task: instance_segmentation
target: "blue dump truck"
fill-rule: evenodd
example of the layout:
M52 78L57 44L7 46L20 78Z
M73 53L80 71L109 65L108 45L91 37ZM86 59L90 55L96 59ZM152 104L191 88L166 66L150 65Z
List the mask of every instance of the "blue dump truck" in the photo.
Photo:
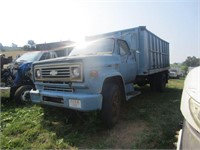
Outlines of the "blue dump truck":
M119 31L92 36L86 38L87 43L83 46L78 46L73 49L69 56L55 59L53 60L33 63L32 67L34 84L36 89L32 89L30 93L32 102L44 105L49 105L58 107L62 107L79 111L90 111L99 110L103 121L108 128L112 128L118 120L121 102L129 100L140 93L134 89L134 84L138 84L139 86L143 86L146 84L150 84L150 88L155 91L163 91L168 80L169 58L169 43L163 40L151 32L147 30L145 26L133 28Z

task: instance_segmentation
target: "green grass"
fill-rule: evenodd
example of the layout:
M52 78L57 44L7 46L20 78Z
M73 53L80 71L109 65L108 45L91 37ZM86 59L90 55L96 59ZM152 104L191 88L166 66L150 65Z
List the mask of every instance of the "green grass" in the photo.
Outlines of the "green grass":
M180 112L180 102L183 84L183 80L170 80L165 92L161 93L157 93L151 92L148 86L141 88L142 94L123 104L122 106L120 119L117 125L113 129L109 130L104 127L100 119L98 119L98 112L82 113L56 108L45 108L32 104L28 104L19 106L12 102L5 102L1 104L1 124L0 128L1 132L0 148L5 149L63 149L90 148L97 149L116 148L120 149L125 148L146 149L144 148L162 149L166 148L170 149L175 147L173 144L176 140L174 136L176 131L180 128L180 124L182 120L182 116ZM143 127L138 131L130 127L139 128L141 124Z
M175 132L181 128L182 120L183 119L180 110L180 103L182 91L183 84L183 80L170 80L167 89L162 93L154 93L144 92L144 94L137 98L142 101L140 104L138 99L137 103L136 101L135 107L139 108L139 110L136 109L136 114L139 114L136 116L140 116L146 121L148 125L148 130L144 131L137 142L133 145L133 148L137 148L144 149L148 148L165 149L169 149L175 148L173 143L177 141L175 137ZM147 89L142 89L145 90L149 90ZM143 110L141 113L141 109Z

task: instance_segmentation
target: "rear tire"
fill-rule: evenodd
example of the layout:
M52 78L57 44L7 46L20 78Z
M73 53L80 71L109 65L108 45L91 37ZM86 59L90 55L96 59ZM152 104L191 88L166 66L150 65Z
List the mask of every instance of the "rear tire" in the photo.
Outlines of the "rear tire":
M142 87L146 85L146 83L145 82L141 82L136 84L141 87Z
M116 123L118 120L120 113L120 109L121 103L122 93L118 85L111 83L106 83L103 89L103 93L102 91L103 97L103 102L102 106L101 115L103 121L108 128L112 128Z
M31 101L30 96L30 90L34 88L33 87L29 85L24 85L26 86L20 86L16 91L14 97L15 101L19 104L27 102L30 102Z
M156 91L161 92L163 92L166 86L166 76L163 72L162 74L158 74L156 82Z
M154 91L152 92L156 91L156 81L155 76L157 75L152 75L150 78L150 87L151 91Z

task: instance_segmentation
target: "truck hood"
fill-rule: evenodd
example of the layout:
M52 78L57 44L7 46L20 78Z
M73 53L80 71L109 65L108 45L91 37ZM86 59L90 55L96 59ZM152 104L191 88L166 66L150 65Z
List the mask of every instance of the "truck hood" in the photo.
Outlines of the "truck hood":
M42 64L52 64L59 63L70 62L68 63L80 62L89 63L91 65L95 64L96 66L97 62L99 64L111 64L115 63L113 64L119 63L120 59L118 55L108 54L104 55L89 55L85 56L85 55L74 56L60 57L53 59L49 60L45 60L33 63L35 64L33 65Z

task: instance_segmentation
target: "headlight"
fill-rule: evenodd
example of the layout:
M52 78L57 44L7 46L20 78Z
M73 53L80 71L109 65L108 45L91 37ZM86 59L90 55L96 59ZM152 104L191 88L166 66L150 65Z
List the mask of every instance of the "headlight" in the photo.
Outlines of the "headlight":
M199 128L200 126L200 104L197 102L192 98L190 98L189 103L191 113L194 120L198 126Z
M71 69L72 73L72 77L75 78L76 78L80 77L81 71L80 73L80 68L78 67L72 67L72 71Z
M39 78L41 77L41 73L40 69L37 69L35 72L36 77Z

